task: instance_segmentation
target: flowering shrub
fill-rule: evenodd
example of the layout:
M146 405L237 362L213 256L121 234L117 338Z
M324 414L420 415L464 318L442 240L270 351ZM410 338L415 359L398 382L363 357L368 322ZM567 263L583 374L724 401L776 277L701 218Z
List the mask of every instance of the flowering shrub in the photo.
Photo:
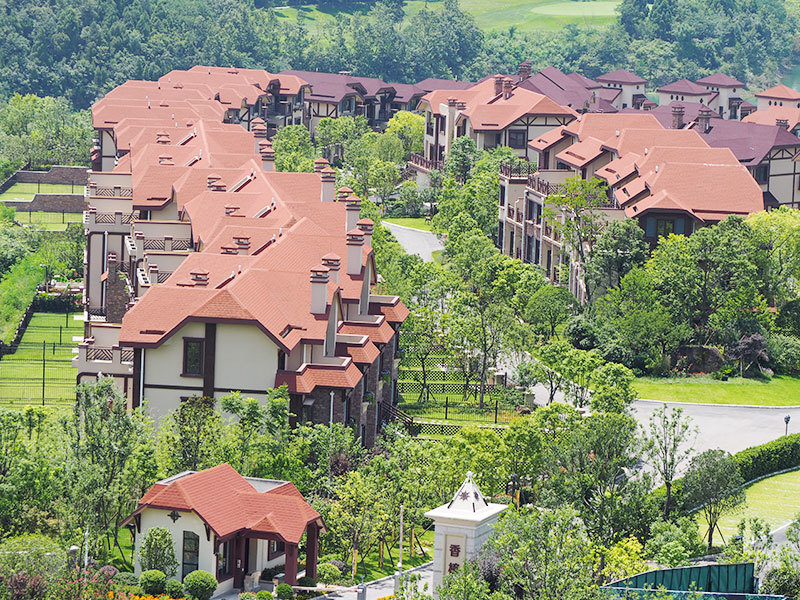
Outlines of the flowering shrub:
M104 600L113 596L114 579L108 577L107 572L80 570L72 573L60 579L56 585L54 596L60 600Z

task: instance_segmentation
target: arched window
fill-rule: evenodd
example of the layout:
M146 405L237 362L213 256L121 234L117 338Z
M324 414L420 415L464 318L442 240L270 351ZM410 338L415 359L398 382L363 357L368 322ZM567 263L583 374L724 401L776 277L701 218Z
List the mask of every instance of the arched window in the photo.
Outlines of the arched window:
M199 553L199 536L191 531L183 531L183 537L182 560L182 579L186 577L189 573L198 569Z

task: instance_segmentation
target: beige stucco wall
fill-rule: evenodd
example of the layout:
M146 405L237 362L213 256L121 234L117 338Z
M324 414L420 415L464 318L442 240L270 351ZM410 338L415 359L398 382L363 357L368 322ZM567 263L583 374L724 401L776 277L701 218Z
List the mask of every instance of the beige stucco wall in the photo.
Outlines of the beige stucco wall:
M216 352L215 387L220 388L264 390L274 387L277 368L278 348L257 326L241 324L218 324L216 335Z

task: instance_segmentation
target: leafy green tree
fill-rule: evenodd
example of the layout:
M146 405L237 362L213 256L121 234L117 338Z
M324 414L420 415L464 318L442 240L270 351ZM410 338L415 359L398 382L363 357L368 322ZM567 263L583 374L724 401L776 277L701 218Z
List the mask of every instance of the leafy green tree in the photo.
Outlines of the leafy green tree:
M665 567L679 567L688 565L691 557L704 553L705 547L694 518L690 517L681 517L674 522L661 520L653 522L650 527L650 534L645 547L645 555L650 559Z
M143 571L154 570L158 570L167 576L167 578L172 577L176 574L179 564L175 556L174 545L174 541L171 532L167 529L163 527L155 527L148 530L145 536L138 554L141 568Z
M464 183L468 179L478 154L474 140L468 136L463 136L454 139L445 160L445 172L459 182Z
M707 551L712 549L714 532L718 527L720 517L725 513L734 511L745 502L745 494L742 488L744 482L740 473L738 465L730 454L720 449L711 449L693 457L683 481L683 495L687 508L698 509L703 516L707 525Z
M390 197L395 191L400 181L401 177L399 168L396 163L378 159L372 161L369 168L369 185L385 207L388 202Z
M649 250L643 238L644 232L634 219L626 219L621 221L610 221L597 238L590 257L585 266L585 278L587 285L593 288L593 296L600 296L608 289L619 286L622 278L635 267L641 267L649 255Z
M452 573L447 574L437 592L437 597L442 600L510 600L510 596L500 592L492 592L489 585L481 576L479 567L473 562L468 561L463 566Z
M399 111L392 116L387 125L386 132L394 135L401 140L406 157L412 152L421 153L423 149L425 121L423 116L409 111Z
M159 448L164 472L179 472L187 470L197 471L214 466L217 462L221 453L220 442L222 435L222 423L219 413L215 410L216 402L214 398L193 396L182 402L173 413L167 416L161 426Z
M565 287L548 284L538 289L530 298L525 311L526 320L544 333L546 340L557 336L556 329L568 319L575 309L576 302L574 297Z
M315 153L310 134L307 128L302 125L290 125L279 130L272 140L275 157L275 167L277 171L312 172Z
M591 408L595 411L600 411L622 413L628 408L635 398L633 383L635 379L633 372L625 366L615 363L607 363L600 366L591 374L590 385L592 389L591 400Z
M666 493L663 512L665 521L669 519L671 507L672 485L676 475L688 460L691 454L692 442L698 433L697 427L692 427L690 417L684 417L682 408L673 408L668 411L666 404L655 409L649 420L646 446L647 454L653 469L665 486Z

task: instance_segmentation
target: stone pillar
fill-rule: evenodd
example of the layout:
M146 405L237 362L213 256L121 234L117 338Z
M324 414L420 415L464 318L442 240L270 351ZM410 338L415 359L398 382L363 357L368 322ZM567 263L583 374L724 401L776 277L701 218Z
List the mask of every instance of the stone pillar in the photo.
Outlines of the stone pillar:
M480 548L489 536L501 512L508 508L504 505L488 503L473 480L472 473L468 472L464 482L450 502L427 512L425 516L433 520L435 529L433 568L433 584L432 589L434 596L438 596L438 589L441 585L445 576L461 567L465 561L477 558Z

